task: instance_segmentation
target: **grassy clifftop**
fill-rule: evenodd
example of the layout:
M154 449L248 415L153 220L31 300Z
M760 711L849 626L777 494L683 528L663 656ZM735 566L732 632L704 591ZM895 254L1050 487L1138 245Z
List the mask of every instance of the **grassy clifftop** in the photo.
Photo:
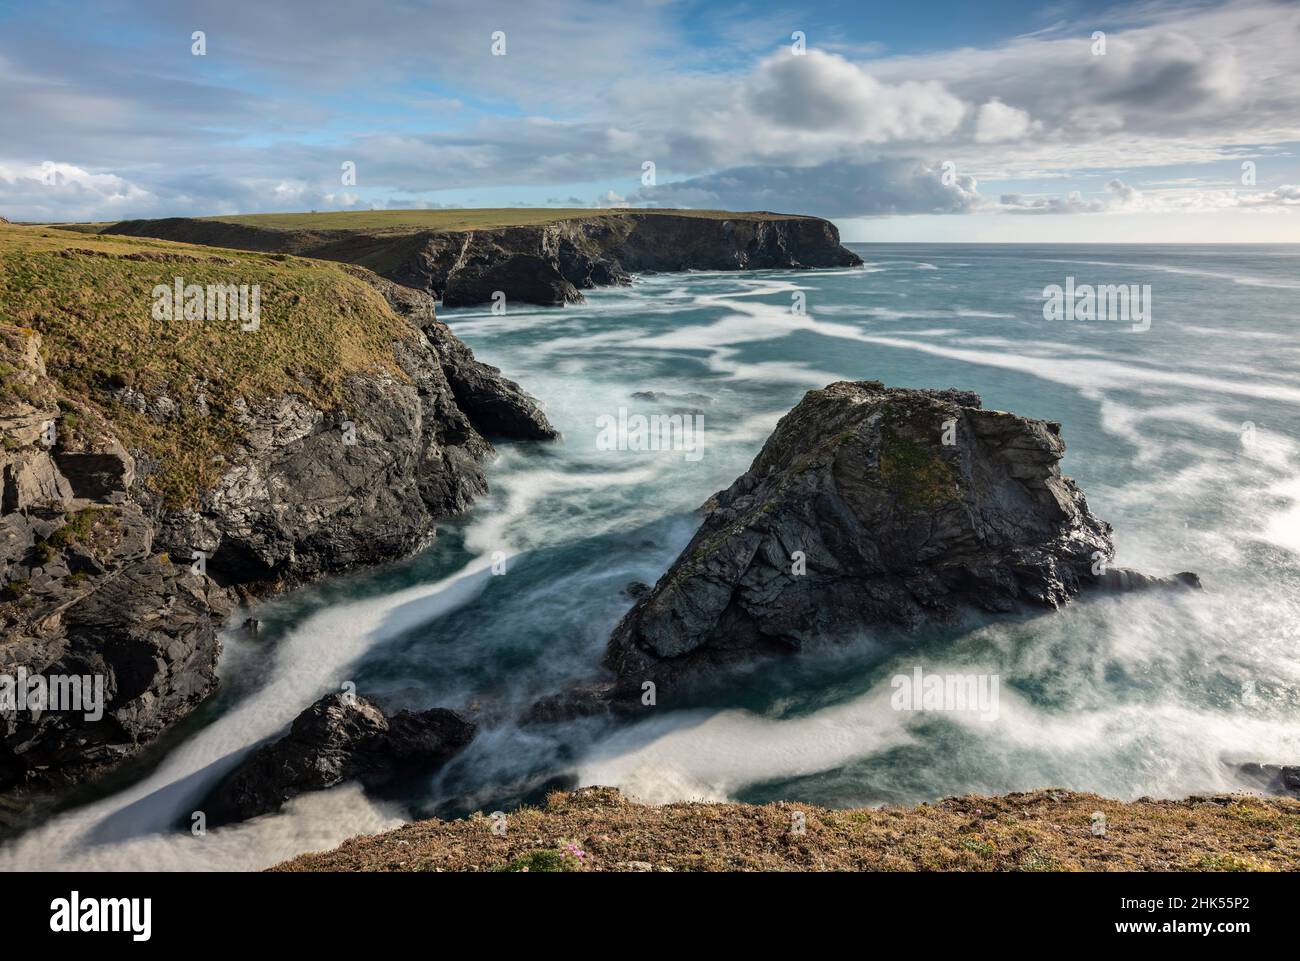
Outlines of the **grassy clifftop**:
M1073 792L1048 790L995 797L963 797L914 808L835 810L786 802L764 805L687 803L653 806L632 803L610 788L587 788L571 794L554 793L543 808L524 808L507 816L503 835L482 815L452 822L420 821L381 835L352 839L333 851L302 855L277 867L287 871L738 871L950 870L971 871L1206 871L1300 870L1300 801L1268 797L1230 796L1125 803ZM1098 811L1104 818L1105 833L1093 832Z
M124 444L146 450L158 467L146 482L169 502L183 502L221 473L220 459L238 434L235 403L295 392L320 409L339 405L342 385L351 374L366 371L396 371L392 341L415 336L413 328L390 310L380 293L340 265L277 254L248 253L153 240L0 224L0 325L40 332L47 371L59 389L65 418L72 422L83 405L110 419ZM177 276L187 285L259 285L260 319L256 330L243 330L240 319L157 319L155 286L173 287ZM157 416L160 397L167 416ZM152 417L141 409L153 405Z
M312 213L278 213L211 216L194 219L287 231L314 230L357 230L400 233L419 231L452 232L547 224L576 219L595 219L632 213L653 216L666 215L707 219L771 220L806 219L799 216L765 212L739 212L704 210L637 208L471 208L467 209L426 209L367 211L332 211Z

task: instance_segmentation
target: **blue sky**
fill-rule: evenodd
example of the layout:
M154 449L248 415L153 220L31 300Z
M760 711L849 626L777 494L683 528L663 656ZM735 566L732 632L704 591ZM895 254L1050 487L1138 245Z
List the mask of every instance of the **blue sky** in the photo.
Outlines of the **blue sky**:
M1300 7L1277 3L737 3L551 0L545 5L478 0L248 3L237 0L18 3L0 1L0 215L27 220L101 219L287 210L453 206L680 206L801 211L833 218L849 240L1300 241L1300 81L1293 63L1300 44ZM505 55L492 55L493 31L505 32ZM355 183L344 182L342 163L355 164ZM204 33L203 55L193 53L193 32Z

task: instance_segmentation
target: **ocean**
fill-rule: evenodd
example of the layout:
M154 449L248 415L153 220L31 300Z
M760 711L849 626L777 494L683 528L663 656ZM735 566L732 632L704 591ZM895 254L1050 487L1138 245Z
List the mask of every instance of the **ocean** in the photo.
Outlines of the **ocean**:
M592 290L584 306L443 311L443 317L474 350L537 396L565 438L558 444L502 444L488 475L493 490L417 557L293 592L259 607L261 634L227 633L220 695L90 799L0 848L0 868L254 868L419 816L461 816L539 799L549 787L612 784L641 799L787 800L835 806L915 803L952 795L1059 787L1126 799L1248 789L1237 764L1300 762L1300 247L1288 246L849 245L865 259L863 269L648 275L626 288ZM986 406L1061 422L1068 451L1062 468L1079 482L1094 513L1113 524L1118 563L1154 574L1197 571L1204 591L1087 597L1061 611L975 618L909 635L869 628L741 676L712 703L682 710L654 707L636 724L591 719L523 729L514 720L533 700L595 676L607 635L630 604L629 583L653 583L692 536L700 504L745 471L778 419L808 390L844 379L978 391ZM194 811L207 789L250 748L281 731L312 700L349 682L392 707L469 709L482 726L476 741L441 771L374 798L351 786L296 799L280 814L199 834ZM997 716L893 710L891 679L917 670L998 677ZM1132 316L1044 315L1045 290L1123 284L1134 296ZM679 414L700 431L666 450L610 440L605 426L655 414Z

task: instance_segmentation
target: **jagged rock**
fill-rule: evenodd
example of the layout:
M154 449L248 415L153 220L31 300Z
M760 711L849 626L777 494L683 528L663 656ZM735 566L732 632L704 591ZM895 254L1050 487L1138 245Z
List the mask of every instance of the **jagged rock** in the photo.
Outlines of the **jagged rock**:
M439 297L447 307L490 303L498 291L510 302L553 305L581 302L583 289L629 282L631 273L687 270L728 270L858 266L863 261L841 245L835 225L819 218L742 212L726 216L694 216L684 211L602 211L546 224L457 231L372 234L359 230L270 230L244 225L184 218L124 221L104 231L260 251L278 251L351 263L372 262L381 248L393 265L383 276Z
M103 678L103 717L87 719L86 712L0 712L0 791L36 782L48 787L71 784L98 775L192 711L216 686L215 667L220 648L216 631L229 608L221 592L187 570L150 558L137 561L81 587L62 586L53 601L60 628L53 633L37 631L15 633L0 647L0 673L15 677L20 667L33 674Z
M552 439L558 435L534 400L494 368L477 361L470 350L436 316L430 295L405 288L358 267L348 271L372 284L422 335L415 341L394 344L395 357L406 379L379 374L352 378L347 385L349 400L344 411L319 411L293 396L243 405L236 413L246 440L215 489L203 493L198 507L171 512L160 529L163 548L187 558L196 550L207 552L207 571L222 584L291 583L386 560L416 550L428 541L438 519L466 510L487 487L482 465L494 449L485 436L527 440Z
M14 512L56 504L61 505L73 497L73 488L47 452L35 449L17 452L6 457L3 467L3 492L0 497L4 512Z
M259 749L221 782L202 806L212 824L250 818L277 810L284 802L305 792L324 789L352 779L371 785L382 783L404 768L434 769L467 745L475 734L475 726L454 712L443 709L399 713L389 718L367 698L334 693L323 697L297 716L287 736Z
M428 293L391 282L368 271L349 269L380 290L394 310L405 317L423 333L436 354L459 407L466 414L477 431L487 437L528 440L550 440L560 437L534 399L515 382L505 377L498 368L478 361L467 346L454 335L446 324L437 319L434 298Z
M912 627L931 619L950 619L965 607L1006 613L1021 605L1057 607L1086 586L1133 588L1144 586L1197 584L1194 574L1168 581L1107 567L1113 554L1109 526L1089 512L1083 493L1058 468L1065 449L1058 424L981 408L979 396L969 392L890 389L877 382L840 382L809 393L779 424L748 471L711 501L702 527L652 592L638 600L611 636L604 663L617 674L615 700L639 697L643 681L691 683L730 663L796 650L816 637L842 637L873 623Z

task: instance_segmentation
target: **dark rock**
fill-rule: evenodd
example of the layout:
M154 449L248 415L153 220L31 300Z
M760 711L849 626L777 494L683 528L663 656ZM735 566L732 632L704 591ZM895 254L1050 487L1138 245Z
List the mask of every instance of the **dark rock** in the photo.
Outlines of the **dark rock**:
M622 592L629 597L635 599L639 598L650 590L650 586L642 582L634 581L626 585Z
M450 710L436 709L418 713L402 712L388 719L371 701L355 695L331 694L317 701L298 716L286 736L259 749L219 784L202 806L212 825L241 820L276 811L283 803L303 793L328 788L353 779L370 786L383 783L407 767L433 770L466 746L475 735L475 726Z
M470 348L457 338L446 324L437 319L434 298L427 293L385 280L368 271L356 270L357 275L378 288L395 310L423 332L434 351L460 410L465 413L476 430L486 437L527 440L551 440L560 437L533 398L495 367L476 360Z
M556 723L607 714L618 705L611 702L609 685L596 684L575 688L542 698L533 704L520 720L524 725Z
M1113 554L1109 526L1091 513L1080 489L1058 469L1065 447L1057 424L984 409L973 392L890 389L877 382L840 382L810 393L782 419L747 473L710 501L702 527L650 594L641 597L612 633L604 663L617 674L616 695L626 700L639 695L642 682L695 682L721 666L798 650L817 637L839 638L874 623L912 628L928 620L950 620L965 608L1005 613L1023 605L1057 608L1086 586L1126 589L1196 583L1194 574L1166 580L1106 567Z

